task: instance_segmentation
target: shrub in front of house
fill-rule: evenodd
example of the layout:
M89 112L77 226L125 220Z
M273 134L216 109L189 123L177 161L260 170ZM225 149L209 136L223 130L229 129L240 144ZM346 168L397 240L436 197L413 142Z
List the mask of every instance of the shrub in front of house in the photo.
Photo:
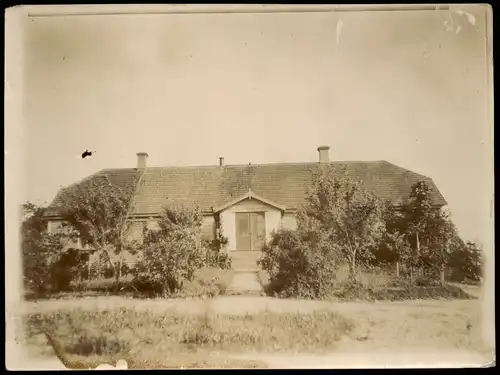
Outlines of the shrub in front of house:
M231 258L228 253L223 251L228 242L228 238L222 234L222 229L219 229L214 239L207 239L202 241L202 245L205 252L205 266L210 268L231 269L232 267L232 262Z
M220 223L215 235L214 239L205 239L203 242L203 246L206 252L205 266L210 268L231 269L232 267L232 262L231 258L227 252L222 252L228 243L228 239L223 233L223 227L221 223Z
M159 230L145 230L144 242L140 249L138 259L134 270L135 274L134 285L140 293L167 296L173 295L182 291L185 282L192 281L197 271L204 267L205 253L200 238L202 218L199 208L187 206L178 202L174 202L165 207L161 218L158 222Z
M86 262L86 255L79 251L71 249L60 253L57 260L51 265L50 269L52 281L52 291L67 291L71 289L71 283L74 281L79 281L85 270Z
M270 242L263 247L263 256L259 261L260 267L269 274L269 283L266 288L268 293L281 297L292 297L318 299L328 297L334 285L334 279L336 260L335 254L329 243L315 233L302 233L298 231L286 230L280 230L273 234Z

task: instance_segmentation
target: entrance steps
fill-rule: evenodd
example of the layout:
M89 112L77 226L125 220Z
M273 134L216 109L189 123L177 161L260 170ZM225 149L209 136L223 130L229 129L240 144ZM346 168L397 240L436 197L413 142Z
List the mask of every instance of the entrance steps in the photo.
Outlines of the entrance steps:
M230 255L232 259L232 267L235 271L235 274L231 284L226 291L226 295L250 295L259 296L263 294L263 290L262 286L258 280L257 272L261 269L257 264L262 255L262 251L230 251Z

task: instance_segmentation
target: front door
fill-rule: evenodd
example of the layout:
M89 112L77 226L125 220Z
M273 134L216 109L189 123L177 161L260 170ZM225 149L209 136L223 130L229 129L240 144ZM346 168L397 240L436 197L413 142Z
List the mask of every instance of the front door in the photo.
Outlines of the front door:
M236 213L236 250L255 250L260 251L265 243L265 213Z

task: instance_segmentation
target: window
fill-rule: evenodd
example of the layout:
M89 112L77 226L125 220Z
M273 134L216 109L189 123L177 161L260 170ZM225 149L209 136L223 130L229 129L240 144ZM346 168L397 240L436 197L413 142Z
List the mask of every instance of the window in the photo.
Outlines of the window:
M127 229L126 238L127 241L135 241L141 244L143 243L143 231L147 226L147 220L133 220Z

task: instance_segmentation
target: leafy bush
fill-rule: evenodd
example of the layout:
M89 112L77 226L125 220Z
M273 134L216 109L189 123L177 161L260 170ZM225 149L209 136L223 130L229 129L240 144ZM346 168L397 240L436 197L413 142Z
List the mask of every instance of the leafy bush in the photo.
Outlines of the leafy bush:
M52 291L68 291L72 282L85 271L85 267L87 258L87 254L82 253L81 251L70 249L61 253L56 261L52 263L50 270L52 282Z
M192 281L196 272L204 266L204 253L200 239L202 220L201 211L197 208L192 208L179 203L172 203L165 207L162 217L158 222L159 230L145 230L145 237L135 269L136 279L134 283L138 289L149 293L160 294L165 296L175 294L182 290L185 281Z
M450 259L448 265L451 270L450 281L462 282L466 280L476 282L480 280L482 276L483 259L480 246L473 242L467 242L465 245L458 248L450 255Z
M99 279L103 278L105 279L109 279L115 276L115 269L110 265L107 254L102 252L98 252L93 258L91 262L91 267L89 279ZM132 275L134 268L127 264L128 263L123 263L121 267L121 277Z
M281 230L273 233L271 241L263 247L263 256L258 262L264 271L269 273L269 284L267 288L269 293L282 297L323 298L328 295L334 283L335 255L328 241L311 233L302 233L290 230Z
M47 232L47 221L44 217L44 207L39 207L29 202L23 205L23 220L20 227L21 231L22 264L23 268L23 279L25 288L34 293L38 294L42 294L52 289L54 280L52 272L54 263L58 260L59 255L63 248L62 235L53 235Z
M206 251L206 261L205 265L208 267L217 267L223 269L230 269L232 266L231 258L228 253L222 251L228 243L228 238L224 236L223 231L223 226L219 225L214 239L208 240L203 241L203 245Z

